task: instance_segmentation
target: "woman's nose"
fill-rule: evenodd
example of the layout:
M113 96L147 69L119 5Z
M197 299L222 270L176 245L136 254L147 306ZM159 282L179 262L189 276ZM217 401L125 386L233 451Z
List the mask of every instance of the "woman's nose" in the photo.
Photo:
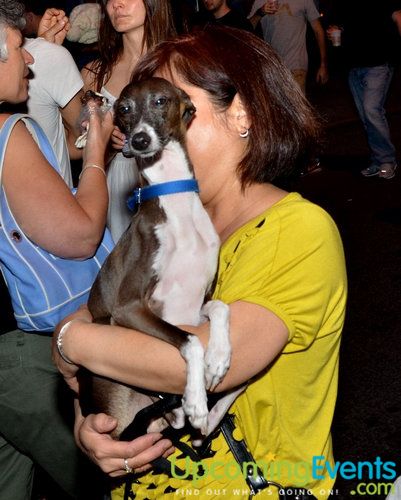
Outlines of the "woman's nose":
M125 0L111 0L112 4L114 9L116 9L124 7L125 3Z
M34 59L32 55L25 49L21 49L23 50L23 54L25 63L29 65L34 63Z

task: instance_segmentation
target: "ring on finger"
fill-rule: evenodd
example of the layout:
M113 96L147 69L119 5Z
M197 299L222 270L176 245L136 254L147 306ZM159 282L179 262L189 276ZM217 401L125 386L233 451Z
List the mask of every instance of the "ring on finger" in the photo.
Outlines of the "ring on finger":
M129 474L133 473L133 468L128 465L128 459L124 459L124 468L126 473Z

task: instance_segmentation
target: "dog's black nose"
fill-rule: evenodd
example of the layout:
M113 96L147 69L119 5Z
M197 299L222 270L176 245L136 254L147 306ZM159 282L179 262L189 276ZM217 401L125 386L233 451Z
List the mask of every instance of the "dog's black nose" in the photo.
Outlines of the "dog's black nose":
M139 132L132 137L132 145L134 149L139 151L143 151L148 148L151 142L151 138L150 137L147 133L143 132Z

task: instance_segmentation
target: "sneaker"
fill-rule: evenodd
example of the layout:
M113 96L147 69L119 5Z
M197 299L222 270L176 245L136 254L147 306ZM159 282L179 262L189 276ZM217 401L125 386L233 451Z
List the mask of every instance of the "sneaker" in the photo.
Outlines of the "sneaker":
M395 175L395 171L397 167L397 163L383 163L380 168L379 177L386 179L390 179L394 177Z
M381 171L380 167L376 165L373 164L362 170L361 173L363 176L368 177L379 175Z

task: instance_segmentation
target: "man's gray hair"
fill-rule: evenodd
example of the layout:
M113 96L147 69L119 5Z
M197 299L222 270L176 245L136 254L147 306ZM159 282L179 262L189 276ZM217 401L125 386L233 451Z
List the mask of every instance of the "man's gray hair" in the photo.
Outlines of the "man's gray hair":
M6 42L7 36L7 32L6 28L13 28L22 30L25 25L24 11L25 11L24 5L18 1L14 0L0 0L0 61L5 61L8 56L7 46Z

